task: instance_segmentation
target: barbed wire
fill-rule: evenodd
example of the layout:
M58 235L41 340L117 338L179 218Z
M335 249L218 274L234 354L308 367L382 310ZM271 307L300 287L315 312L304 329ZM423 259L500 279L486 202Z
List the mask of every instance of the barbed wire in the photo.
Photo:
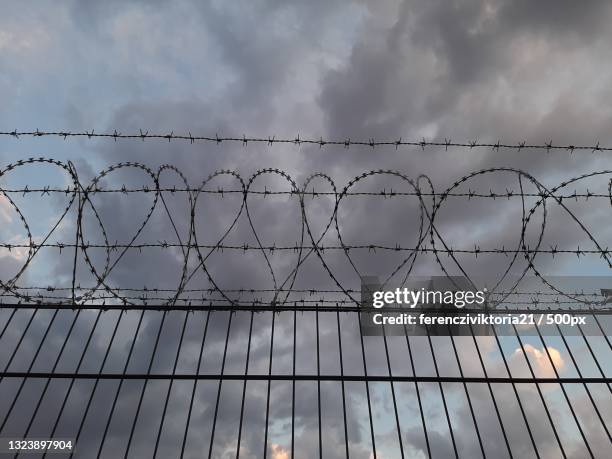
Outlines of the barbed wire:
M339 289L303 288L295 288L289 289L281 288L277 289L263 288L229 288L224 290L225 292L238 293L263 293L288 292L314 295L320 293L333 293L342 294L345 292ZM524 295L540 297L543 296L559 296L554 292L537 290L517 291L505 291L501 291L491 292L490 296L511 296ZM175 293L175 289L152 287L116 287L115 291L136 292L144 294L151 293ZM35 290L39 291L56 292L71 291L72 287L49 286L39 285L22 286L14 285L13 289L22 291ZM570 293L574 296L595 297L603 297L607 296L600 291L585 292L584 290L575 290ZM183 293L206 293L211 294L215 292L215 288L187 288L183 289ZM93 286L83 286L77 285L74 289L88 291ZM360 290L346 289L351 293L360 293Z
M220 136L216 134L212 136L194 135L190 132L183 134L176 134L172 131L168 133L151 133L147 130L126 134L118 131L98 133L94 130L88 131L42 131L37 129L33 131L0 131L0 136L18 139L22 137L57 137L65 139L76 138L94 139L98 138L113 139L114 141L130 139L143 140L188 141L192 144L196 142L204 142L220 144L224 142L239 143L246 146L250 143L264 143L270 146L275 144L316 145L320 147L329 146L341 146L347 148L354 146L363 146L372 148L390 146L397 148L401 146L416 147L422 150L429 147L460 148L487 148L497 152L501 149L521 151L525 149L542 150L549 152L553 150L562 150L572 153L576 151L604 152L612 151L612 147L601 146L599 142L589 146L568 144L554 144L552 140L542 143L528 143L523 140L513 143L504 143L499 140L492 142L480 142L476 139L468 141L455 142L450 139L438 140L405 140L401 138L390 140L378 140L371 138L364 140L353 140L349 138L340 140L317 138L301 138L299 134L293 138L270 136L249 137L245 135L241 137L233 136Z
M7 330L17 338L5 340L7 357L0 372L0 381L8 380L13 388L6 401L6 407L0 420L0 433L15 422L24 422L19 408L25 399L32 408L23 437L26 438L42 422L52 438L65 416L79 380L91 380L86 391L77 395L83 407L70 431L77 443L86 441L83 427L95 419L95 431L101 433L101 440L93 448L101 456L110 431L109 426L123 416L128 429L120 429L128 436L125 456L128 456L140 414L159 412L160 405L164 407L156 430L155 457L165 424L174 381L193 382L186 422L177 428L182 433L181 457L190 431L200 435L207 430L192 420L192 410L199 403L196 398L198 380L217 383L216 397L205 397L215 407L208 442L210 458L224 380L242 382L236 451L240 451L247 381L267 382L263 448L268 449L268 426L270 425L271 383L274 381L291 382L291 397L282 397L285 402L291 400L291 452L293 457L294 433L296 424L296 380L316 383L319 457L323 457L322 382L333 381L341 388L345 449L348 458L349 437L346 411L364 408L363 403L356 408L344 384L359 383L364 386L367 404L366 420L370 429L372 457L376 457L373 402L388 411L391 405L396 421L395 433L403 457L402 432L394 383L413 383L428 455L431 456L426 418L429 415L421 401L421 392L437 383L440 402L434 408L444 413L456 456L458 456L449 412L465 417L465 410L447 402L458 393L450 392L448 384L462 384L482 456L487 457L480 434L497 429L504 438L509 456L514 457L505 429L511 427L499 411L510 402L500 397L491 385L511 386L535 454L539 458L541 447L531 432L543 425L553 431L561 453L566 455L549 410L549 397L543 396L541 384L555 385L561 392L572 415L564 418L577 429L591 458L591 429L604 430L610 440L609 427L601 413L606 409L591 393L594 384L606 385L609 391L611 379L606 375L601 352L609 352L612 346L596 314L610 314L612 310L605 306L608 295L605 292L563 290L544 276L536 266L536 257L543 253L575 253L579 261L594 255L611 268L608 247L568 208L560 190L587 178L610 178L612 171L600 171L575 177L549 190L532 176L515 168L492 168L474 172L457 180L443 193L437 193L429 179L422 176L415 180L396 170L369 171L350 180L340 191L327 174L312 174L301 187L285 172L277 169L263 169L244 179L236 172L224 170L213 173L204 181L202 188L190 188L185 176L174 166L162 166L156 172L141 163L120 163L104 170L87 185L80 178L73 164L43 158L24 160L0 169L0 181L22 166L45 165L59 168L74 185L66 192L68 202L47 234L35 238L25 215L30 215L14 195L16 188L0 188L2 210L16 214L14 221L23 225L26 242L1 242L2 251L24 250L14 259L22 263L15 277L0 280L0 310L8 310L0 332L0 339ZM377 245L354 246L346 242L345 228L338 222L344 200L353 193L352 187L370 177L398 178L410 187L417 201L418 228L414 231L417 241L411 248L399 245L379 245L401 253L401 260L380 284L382 289L396 275L403 283L412 277L418 254L430 254L452 284L456 279L450 271L462 272L462 279L475 284L457 254L478 255L485 252L476 245L473 249L454 250L446 240L441 213L445 202L472 178L491 174L496 178L504 173L518 179L522 218L520 218L520 235L515 250L497 247L485 249L509 261L498 283L490 291L496 306L504 307L492 313L532 312L534 307L546 308L545 312L584 313L586 309L603 335L596 353L579 324L577 340L569 343L559 325L556 326L564 349L557 340L553 349L544 339L537 323L533 325L542 346L541 358L547 358L554 375L537 376L522 333L512 326L513 345L509 355L507 346L502 346L498 332L493 326L491 340L487 340L485 349L470 325L478 377L468 375L475 370L466 366L452 334L444 342L450 346L436 353L426 326L426 336L416 348L414 340L410 340L404 326L406 348L402 351L410 370L399 376L395 365L392 366L388 340L382 327L382 359L367 359L360 318L367 311L356 296L362 291L349 288L333 263L324 256L331 246L343 254L358 278L363 278L352 255L355 250L378 247ZM260 176L271 175L286 181L298 199L300 219L299 241L285 251L296 254L293 267L284 279L276 275L269 256L282 244L264 244L254 221L250 200L255 193L252 186ZM144 206L144 219L135 225L132 237L122 243L109 241L108 222L92 199L102 179L119 170L137 169L151 179L151 186L135 193L153 193L151 206ZM125 277L116 272L121 260L132 249L149 252L152 247L171 248L179 261L180 277L175 288L131 288L115 284L117 278ZM218 176L236 180L242 204L213 244L202 244L198 223L198 198L204 194L203 188ZM211 255L232 247L262 253L258 268L271 274L273 288L223 288L215 277ZM24 275L42 249L70 250L73 253L71 279L58 275L53 277L58 285L27 284L33 281ZM558 206L589 241L589 248L544 249L544 233L552 206ZM314 226L311 212L307 212L307 190L315 180L325 180L333 191L328 195L334 204L329 219L323 215L323 225ZM177 229L177 212L165 199L173 191L160 187L160 176L171 173L180 179L188 196L187 212L180 214L190 230L185 235ZM296 370L298 313L311 312L312 322L305 333L312 340L306 349L316 355L316 372ZM295 281L306 259L316 258L335 288L298 288ZM138 240L146 227L152 225L155 211L167 217L170 230L175 233L164 240L148 244ZM493 406L498 424L487 419L486 429L472 408L473 391L468 390L468 383L489 388L477 396ZM528 385L531 392L534 388L547 415L533 422L523 408L525 397L518 394L517 385ZM237 332L247 340L244 371L226 363L233 352L227 352L231 339ZM232 245L225 241L243 216L256 243ZM139 400L127 418L118 408L125 396L124 381L143 381L128 397ZM525 258L526 266L510 289L501 285L518 258ZM154 411L145 395L149 381L168 380L167 388L153 399ZM203 331L197 338L185 333L191 312L202 311L199 315ZM588 355L598 370L585 378L573 353ZM272 360L279 360L275 350L282 346L284 360L291 354L292 372L280 374ZM548 290L521 290L520 282L528 273L534 274ZM563 349L564 364L578 376L569 378L561 375L551 350ZM382 406L379 391L374 392L369 383L389 383L392 403ZM483 355L492 355L502 360L501 375L491 376ZM279 331L280 323L276 322L277 312L293 311L293 334L290 327ZM577 401L567 395L566 384L581 384L588 398ZM253 325L254 314L268 312L270 327L258 333ZM422 376L422 357L415 362L414 353L430 356L436 373ZM524 184L526 181L538 189L536 203L525 203ZM346 347L356 351L356 360L363 363L356 373L349 369ZM448 361L438 362L439 354L455 358L458 374L448 375ZM97 347L96 354L104 357L89 371L85 356ZM103 238L101 243L89 242L85 232L93 225ZM250 318L248 332L231 320L241 310L243 318ZM594 421L585 427L573 407L580 404L580 413L587 411ZM89 250L95 247L105 250L102 266L95 262ZM76 325L84 311L95 311L92 324ZM211 287L194 287L194 275L203 273ZM83 280L76 264L84 262L94 279ZM523 358L529 373L518 375L513 360ZM355 319L359 327L341 332L341 321ZM133 352L137 342L151 351L143 363L141 353ZM66 389L59 394L52 390L54 381L67 380ZM78 362L63 372L67 350ZM177 370L181 357L195 364L187 371ZM123 371L107 364L120 352ZM200 362L217 361L222 354L221 363L212 372ZM530 244L526 232L535 225L537 244ZM335 363L334 369L322 371L322 356ZM59 349L52 357L41 351L53 338L52 349ZM252 371L248 363L263 363L268 372ZM160 359L159 344L170 350L170 359ZM320 330L320 312L336 313L325 318L325 330ZM135 359L140 359L147 371L133 372ZM171 366L153 370L155 361L169 360ZM385 375L374 368L373 361L386 362ZM269 357L250 343L263 340ZM101 413L99 403L91 403L102 395L108 402ZM40 408L51 398L55 409L48 412ZM27 383L36 380L37 391L24 390ZM91 338L100 334L111 337L103 342ZM608 196L612 205L612 180L608 181ZM45 358L44 372L38 371L40 357ZM52 242L56 232L67 242ZM158 268L144 261L139 269ZM111 387L100 382L109 379L118 382ZM50 333L61 322L60 340L57 333ZM66 234L74 235L74 243L66 240ZM248 295L261 295L261 299L243 298ZM126 324L128 316L139 318ZM34 212L37 224L41 213ZM201 455L202 444L195 445ZM106 314L105 311L115 310L117 314ZM338 243L327 241L334 236ZM172 322L167 313L174 312ZM324 347L319 338L325 336Z
M237 289L224 289L225 293L235 294L233 307L259 307L270 304L266 298L252 296L279 293L290 293L284 304L299 307L354 306L354 302L340 297L333 297L329 294L343 295L344 291L337 289L302 288L286 289L272 289L241 288ZM555 306L557 310L564 305L570 305L581 308L597 306L597 312L603 312L609 308L601 307L609 303L608 297L601 292L570 291L565 294L581 298L581 302L566 299L557 293L548 291L528 291L504 291L492 292L487 297L487 303L493 305L497 308L506 307L534 306L540 308L547 306ZM182 290L183 297L173 299L176 289L150 288L128 288L118 287L113 289L122 296L122 304L138 302L143 305L167 305L169 301L174 301L173 308L180 303L187 305L195 303L212 307L219 303L219 296L213 296L217 291L212 288L205 288L186 289ZM33 303L47 307L71 303L72 297L63 293L72 291L72 287L36 286L13 286L27 303ZM96 305L103 308L112 304L115 296L96 292L90 299L88 306ZM0 297L0 306L10 307L14 298L13 293L1 292ZM93 288L78 286L74 289L78 292L88 292ZM360 293L360 291L349 290L350 293ZM362 303L361 308L368 309ZM165 293L171 295L161 296ZM5 306L5 298L8 302Z
M600 306L604 303L600 300L584 300L579 303L575 301L555 299L546 301L535 297L525 300L507 300L502 303L495 302L496 309L505 305L520 306L533 306L538 307L551 306L572 305L580 307ZM321 298L317 299L298 297L286 299L283 304L330 306L356 305L353 301L344 299L333 299ZM71 304L72 297L63 295L54 296L37 293L31 295L23 294L28 303L51 305ZM122 299L129 303L137 301L143 304L161 304L166 305L168 301L173 301L173 296L135 295L123 295ZM182 303L215 304L219 303L219 297L193 296L176 299L172 307L178 303ZM233 306L255 306L268 305L271 303L266 299L253 298L247 299L233 298ZM91 296L91 301L105 305L106 301L117 300L114 295L100 295ZM3 298L14 299L12 294L2 293L0 297L0 304L2 304ZM603 308L597 308L597 312L604 312ZM87 303L88 308L93 303ZM366 307L362 306L365 312Z
M359 291L346 285L346 272L339 272L325 255L339 252L359 281L363 275L352 256L356 253L396 252L401 258L381 283L383 287L396 280L403 286L412 274L418 255L433 255L433 260L454 287L459 287L451 272L459 272L473 288L475 284L463 265L464 256L501 255L508 265L491 292L499 290L520 257L526 262L515 284L495 299L500 305L511 295L520 291L519 284L528 274L536 277L552 292L568 302L591 304L592 300L574 291L563 291L544 276L536 266L535 257L542 255L552 256L571 255L580 260L594 256L603 261L605 267L612 269L611 249L597 239L566 204L570 194L565 191L588 179L606 179L608 194L586 192L586 197L598 196L612 201L612 171L597 171L569 179L552 188L546 187L534 177L521 170L507 167L483 169L461 177L443 192L437 191L427 176L420 176L415 180L396 170L373 170L356 176L340 189L326 173L316 173L306 178L301 186L286 172L276 168L260 169L246 179L235 171L220 170L209 175L199 187L191 186L183 173L172 165L163 165L156 171L141 163L125 162L112 165L84 184L73 164L45 158L29 158L12 163L0 170L0 180L6 181L14 171L27 167L41 166L58 168L72 185L65 188L0 187L0 197L24 229L24 236L0 242L0 249L10 252L18 251L21 267L13 278L0 280L0 293L24 302L45 300L50 287L35 295L19 287L24 274L38 253L44 249L70 251L73 255L70 303L79 306L91 301L114 299L124 305L142 301L141 295L133 295L112 283L112 275L127 253L148 251L152 249L170 250L179 261L180 279L167 298L155 297L172 305L189 298L196 276L203 274L210 286L207 290L232 306L246 300L240 295L264 293L253 289L222 288L213 273L212 255L228 251L260 254L262 267L272 280L268 301L272 304L284 304L298 292L296 285L298 274L306 260L315 259L335 287L335 292L347 303L360 305ZM519 197L521 217L519 242L513 247L500 246L494 247L452 247L436 219L451 196L469 199L477 195L484 199ZM339 214L347 197L370 195L384 198L401 192L416 199L414 244L348 243L343 235L346 230L339 222ZM277 193L274 189L261 192L255 188L262 177L278 178L290 188L282 192L297 198L298 228L294 235L296 243L264 243L252 216L252 197ZM92 199L94 195L104 191L119 193L147 193L152 199L132 235L123 241L111 241L105 220ZM212 242L203 242L198 219L198 200L204 194L215 191L221 198L227 191L220 188L213 190L215 181L222 178L236 183L230 190L241 198L224 231ZM35 237L25 216L27 212L19 207L16 195L64 192L68 201L48 234ZM575 224L586 241L588 246L562 247L544 244L544 234L551 206L556 206ZM518 181L518 187L503 194L461 190L474 178L488 176L497 179L504 175ZM332 209L327 216L318 215L317 230L313 228L313 217L307 209L310 191L318 181L325 184ZM175 177L187 199L181 222L190 229L182 234L178 231L176 210L165 199L176 191L176 187L159 186L166 174ZM145 176L150 183L139 188L120 187L103 189L102 182L115 173L134 171ZM400 189L378 192L355 192L355 188L365 180L392 179L408 187L408 192ZM142 241L145 227L150 226L155 212L163 214L169 224L166 238L153 241ZM274 253L292 254L289 273L280 278L271 265ZM237 228L244 221L252 242L229 243L228 235ZM77 265L83 262L96 281L83 292ZM91 242L86 233L93 224L101 240ZM527 241L527 226L535 226L535 240ZM100 261L94 250L103 252L103 264L99 266ZM315 294L330 293L328 289L313 289ZM529 225L537 214L540 224ZM536 192L525 192L526 183ZM534 198L529 204L524 200L528 196Z
M175 248L188 249L208 249L220 252L227 250L242 251L263 251L271 253L278 252L298 252L311 249L313 245L270 245L244 244L235 245L221 244L188 244L172 243L165 241L134 244L126 243L98 244L89 242L77 244L67 242L19 244L1 243L0 247L8 250L19 249L30 249L51 248L60 250L75 248L83 250L92 249L103 249L113 252L122 249L130 249L139 250L151 248L171 249ZM513 255L519 253L524 255L547 254L554 256L564 254L580 256L592 254L597 254L604 258L612 253L612 249L583 249L579 247L575 249L561 249L553 247L546 249L532 249L528 247L524 249L488 248L475 247L471 249L460 249L446 248L442 249L425 247L410 247L398 245L392 246L376 244L356 245L341 244L343 245L320 245L316 248L323 253L327 251L345 251L365 250L374 252L378 250L385 251L427 253L441 253L450 256L457 254L469 254L475 257L486 254L492 254Z
M486 193L471 191L460 193L450 193L404 192L394 191L392 188L388 190L384 189L370 192L348 192L344 195L360 197L365 196L389 198L398 197L413 197L417 196L449 198L453 197L464 198L478 198L505 199L516 198L521 199L526 197L549 198L558 200L579 199L603 198L609 200L609 194L592 192L587 188L585 192L579 193L575 190L571 193L548 196L544 193L523 193L519 191L509 190ZM107 189L103 188L98 188L90 190L89 194L117 193L122 194L149 193L161 192L168 193L192 193L220 195L244 194L244 190L234 189L225 189L221 186L217 189L210 189L163 187L152 189L148 187L134 188L128 188L124 185L120 188ZM313 190L302 190L276 191L264 189L265 190L249 190L249 195L305 197L323 197L334 196L338 193ZM30 188L26 186L22 188L4 188L3 192L26 195L31 194L50 195L54 193L69 195L77 190L69 188L53 188L49 187L37 188Z

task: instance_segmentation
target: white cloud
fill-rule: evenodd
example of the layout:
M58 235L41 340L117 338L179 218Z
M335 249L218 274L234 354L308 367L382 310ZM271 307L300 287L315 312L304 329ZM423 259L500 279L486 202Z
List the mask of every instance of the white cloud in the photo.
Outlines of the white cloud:
M12 207L5 195L0 195L0 222L3 223L9 224L13 222L13 218L11 214L11 209Z
M536 374L545 377L554 377L555 373L553 368L551 365L551 360L558 372L562 370L565 366L565 362L560 352L555 347L547 346L548 354L544 348L539 349L529 344L523 345L524 351L528 356ZM520 347L513 352L513 358L517 358L524 352Z
M289 459L289 451L285 449L281 446L277 444L272 444L270 448L271 448L272 452L272 459Z
M29 27L25 28L19 28L0 30L0 51L7 52L19 53L32 51L47 46L49 38L48 34L44 29L37 27Z

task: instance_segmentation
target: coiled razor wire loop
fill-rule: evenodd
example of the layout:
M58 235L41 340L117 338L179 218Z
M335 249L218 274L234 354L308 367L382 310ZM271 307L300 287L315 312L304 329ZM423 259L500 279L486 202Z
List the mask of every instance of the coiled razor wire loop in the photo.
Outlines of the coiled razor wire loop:
M612 204L612 171L597 171L569 179L551 188L545 186L531 175L518 169L506 167L483 169L461 177L442 192L436 191L429 177L419 176L415 180L396 170L374 170L358 175L340 189L329 175L317 173L307 177L301 187L287 172L274 168L261 169L246 179L235 171L221 170L212 173L197 187L191 186L185 175L173 165L163 165L156 171L140 163L122 162L106 168L88 184L82 183L73 164L45 158L31 158L10 164L0 170L0 181L4 181L15 171L27 166L45 166L59 169L72 185L64 189L0 187L0 195L25 231L23 242L0 241L0 250L25 249L22 265L11 279L0 279L0 301L11 298L23 303L69 302L73 305L84 305L106 300L128 306L159 300L170 306L197 300L240 306L246 303L244 295L269 293L271 306L300 303L360 305L359 291L349 288L325 255L336 250L343 255L357 278L364 277L355 260L355 251L388 251L398 253L400 258L382 282L382 288L398 275L403 287L412 274L419 255L430 254L444 274L457 286L450 271L459 271L475 289L475 283L458 257L500 254L508 261L503 273L489 293L490 304L494 305L516 300L511 295L530 293L516 291L522 279L531 274L538 278L554 297L547 304L575 304L589 306L601 304L606 299L574 291L564 291L544 276L535 261L538 256L575 255L579 261L587 255L597 255L608 269L612 268L611 252L567 205L567 200L578 196L566 190L590 179L606 178L607 193L580 193L586 199L600 197ZM470 199L477 195L482 199L515 198L522 200L520 234L515 247L452 247L446 240L438 222L440 213L450 198ZM346 241L340 216L347 197L365 195L382 197L407 196L416 199L418 216L414 245L350 244ZM152 249L174 249L181 260L180 276L175 289L141 288L112 285L112 274L129 251ZM252 216L251 197L282 194L299 199L299 233L296 244L279 245L266 243ZM257 252L263 257L264 267L272 281L272 289L224 289L211 270L211 256L228 250L246 253ZM111 191L122 195L138 193L152 198L143 218L126 242L111 241L103 219L93 200L94 195ZM200 237L205 232L197 218L199 198L214 191L222 197L226 191L213 185L221 178L233 182L231 192L242 198L229 224L212 243L202 243ZM56 285L33 287L24 282L24 274L42 248L74 251L74 263L70 288ZM65 193L67 203L47 234L35 240L25 215L13 195ZM589 242L589 247L544 247L544 238L550 210L554 204L574 223ZM335 285L333 290L295 288L299 272L306 261L315 257L322 269ZM461 189L477 178L505 176L518 179L518 189L504 193L463 193ZM166 199L178 190L159 184L167 177L178 178L182 192L187 194L189 231L182 235L176 223L176 212ZM171 241L141 242L141 237L157 208L170 222ZM113 173L142 172L150 184L137 188L106 189L102 182ZM361 182L380 178L397 180L408 186L409 191L401 193L391 190L373 193L354 191ZM334 207L316 231L305 200L316 196L328 196ZM248 231L256 243L228 243L228 235L238 227L241 216L248 222ZM280 278L270 259L276 251L294 255L289 272ZM256 185L266 178L278 179L289 186L289 191L259 190ZM522 256L526 263L511 288L497 291ZM95 281L82 287L76 267L82 258ZM75 228L75 241L51 242L60 227ZM536 217L542 220L537 226L535 246L527 243L527 231ZM202 272L211 286L207 289L195 288L193 279ZM91 224L103 238L100 242L90 243ZM102 263L95 263L93 253L103 250ZM322 296L318 298L294 298L299 293ZM315 185L325 185L328 191L316 191ZM62 292L62 296L55 299L49 292ZM537 192L524 192L526 183ZM525 200L528 196L536 200L529 206ZM333 293L337 295L331 299L324 294ZM332 236L338 243L327 242ZM267 301L251 299L255 303ZM158 295L163 290L169 295ZM547 302L539 297L536 302Z

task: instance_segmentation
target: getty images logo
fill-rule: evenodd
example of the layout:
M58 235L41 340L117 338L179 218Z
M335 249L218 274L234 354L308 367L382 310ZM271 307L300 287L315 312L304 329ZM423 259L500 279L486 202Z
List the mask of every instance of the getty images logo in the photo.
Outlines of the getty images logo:
M362 279L362 304L376 308L392 305L414 308L418 306L430 306L438 308L447 308L451 306L462 308L466 306L480 306L485 303L487 295L487 289L475 290L464 277L431 278L420 288L416 285L411 288L404 287L391 290L383 290L377 278L372 276L367 276Z

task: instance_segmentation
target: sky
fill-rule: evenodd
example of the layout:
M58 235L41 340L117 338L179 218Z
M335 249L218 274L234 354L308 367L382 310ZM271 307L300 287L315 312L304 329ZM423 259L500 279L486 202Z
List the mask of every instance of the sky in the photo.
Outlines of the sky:
M58 130L135 133L142 131L179 134L356 140L435 140L611 146L612 95L609 56L611 5L604 1L347 1L115 1L86 1L22 1L4 9L0 24L0 131ZM0 187L69 186L70 172L54 164L32 164L6 172L4 167L26 157L43 157L73 164L84 187L107 168L125 160L147 166L113 168L98 179L102 187L153 186L159 166L170 164L180 170L189 185L196 188L214 171L231 170L206 182L211 189L240 187L240 179L256 190L291 190L292 186L342 191L415 191L409 181L389 174L372 174L353 183L353 179L370 170L393 170L426 188L425 175L435 191L492 192L548 190L585 173L602 173L560 188L565 193L600 193L603 197L538 207L526 232L527 245L536 245L543 218L547 218L541 248L609 247L612 237L607 218L611 163L607 152L450 148L281 145L200 142L1 137L0 142ZM200 244L215 244L230 227L225 244L295 245L303 228L299 201L285 196L249 197L248 219L239 195L201 195L195 205L194 231ZM165 193L163 204L144 194L94 196L84 211L84 239L103 243L98 217L109 241L129 241L145 221L138 242L188 240L191 229L187 196ZM517 199L445 199L435 217L440 239L455 248L516 248L521 234L522 205ZM337 206L339 231L345 244L415 245L418 240L420 204L416 198L347 197ZM196 272L187 287L208 289L211 277L221 289L270 288L292 276L297 254L285 253L265 259L260 253L229 252L205 254L210 273ZM324 254L326 269L313 253L304 261L294 282L297 288L337 288L335 279L347 288L358 289L361 274L385 278L399 266L399 279L405 272L402 254L360 251L349 260L340 253ZM149 249L119 257L106 281L115 288L150 287L173 289L180 283L184 259L179 250ZM470 386L489 451L504 447L489 391L494 390L504 413L517 457L533 455L511 387ZM600 375L584 341L571 338L569 349L585 358L576 364L565 343L553 337L547 345L528 337L525 351L537 371L551 374L550 358L561 375ZM12 194L35 241L44 239L70 202L70 195ZM69 286L73 269L71 253L42 249L20 275L20 284ZM536 256L533 264L545 275L609 275L609 261L597 255ZM242 457L259 457L264 447L259 428L265 420L266 384L253 383L248 389ZM274 384L269 458L288 458L287 424L291 419L291 384ZM223 387L214 457L231 457L242 385L227 382ZM301 427L296 442L301 457L312 457L317 443L316 383L301 383L296 406ZM345 457L338 383L323 384L326 457ZM426 457L413 384L400 384L405 455ZM480 456L468 407L462 386L447 387L462 458ZM368 458L370 452L363 384L349 387L351 457ZM371 387L377 413L379 458L398 457L388 385ZM438 457L454 457L437 385L422 386ZM182 432L192 383L176 382L169 410L164 447L170 456ZM593 447L603 455L610 445L582 386L568 387ZM142 426L131 447L145 455L160 405L153 402L167 393L166 381L147 386ZM130 365L146 369L160 324L161 314L145 314ZM170 314L154 365L170 371L185 314ZM26 241L27 231L7 196L0 195L0 237L11 244ZM137 311L123 315L107 369L121 371L138 319ZM53 316L40 311L12 364L26 368ZM458 256L459 264L471 275L503 273L510 260L500 255ZM196 363L207 315L193 314L180 355L186 370ZM54 318L48 336L50 356L37 355L34 367L54 361L76 311L65 311ZM306 200L305 215L314 235L322 234L335 208L331 196ZM83 310L73 330L74 351L64 351L57 365L73 369L96 315ZM197 385L194 421L206 433L217 393L216 382ZM221 361L228 315L213 314L204 368ZM233 320L229 365L243 366L250 315L238 314ZM292 316L279 315L274 361L290 369L292 354ZM84 363L93 369L100 364L118 314L105 314ZM269 351L269 315L258 315L250 364L265 367ZM60 428L70 433L91 390L90 382L76 383ZM108 457L123 453L130 416L116 413L103 452ZM0 280L5 281L19 273L28 253L0 248ZM313 316L304 313L297 346L304 351L305 370L313 371ZM419 255L412 272L423 276L440 274L440 265L456 274L458 264ZM489 372L505 372L495 340L477 338ZM20 310L1 339L12 350L33 312ZM548 424L535 422L543 457L558 457L560 453ZM517 340L501 340L514 373L528 371ZM49 241L74 241L75 208L71 207ZM567 456L581 457L585 452L574 423L558 424L567 435ZM555 415L571 416L558 385L542 390ZM483 371L473 343L459 338L463 368ZM520 390L532 421L545 417L534 386ZM448 363L444 371L458 370L449 339L435 339L436 356ZM115 394L114 382L101 382L91 412L107 407ZM368 338L369 366L386 372L380 339ZM589 386L609 425L612 401L604 385ZM103 415L85 426L82 442L97 450ZM406 343L392 339L397 371L411 373L405 362ZM120 407L139 395L142 383L126 382L120 393ZM610 349L604 339L589 338L599 361L609 361ZM342 332L344 352L360 344L355 324ZM182 186L186 182L173 170L165 170L158 175L161 185ZM25 408L12 412L6 429L24 432ZM80 258L77 274L84 287L95 281L85 260ZM333 316L321 332L335 347L338 339ZM42 388L28 382L19 401L35 400ZM207 446L207 434L191 439L189 455ZM414 337L415 354L433 355L427 342ZM91 249L91 265L103 272L104 254ZM333 224L321 241L332 246L339 241ZM32 427L45 433L55 409ZM0 392L14 393L20 382L3 380ZM519 274L527 265L520 257L510 267ZM257 173L264 168L278 168L288 175ZM425 356L416 373L433 370ZM2 310L0 327L8 323L10 311ZM470 175L489 167L509 170ZM359 356L345 358L358 371ZM187 267L197 269L197 257L192 254ZM9 409L5 400L0 406L3 418ZM11 357L1 351L3 368ZM56 381L58 393L68 385ZM327 356L332 369L338 358ZM526 199L528 209L538 200Z

